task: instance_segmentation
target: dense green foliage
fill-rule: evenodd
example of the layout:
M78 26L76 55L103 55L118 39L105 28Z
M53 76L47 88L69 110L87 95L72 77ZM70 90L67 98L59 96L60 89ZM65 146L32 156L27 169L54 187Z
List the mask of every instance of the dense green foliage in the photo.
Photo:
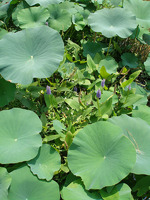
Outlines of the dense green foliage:
M115 200L150 199L150 110L149 106L150 92L150 31L150 2L139 0L9 0L0 0L0 200Z

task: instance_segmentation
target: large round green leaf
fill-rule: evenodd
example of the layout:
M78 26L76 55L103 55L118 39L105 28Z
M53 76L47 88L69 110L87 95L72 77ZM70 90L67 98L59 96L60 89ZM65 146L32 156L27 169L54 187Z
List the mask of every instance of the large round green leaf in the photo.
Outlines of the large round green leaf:
M133 145L127 137L123 136L122 131L119 127L115 126L108 122L97 122L93 124L88 125L81 130L74 139L72 144L68 152L68 164L70 169L74 175L81 177L87 190L92 189L100 189L106 186L110 186L115 184L120 181L130 173L135 163L136 158L136 154L135 149Z
M0 70L2 75L6 80L10 80L15 83L28 84L32 82L33 78L45 78L51 76L56 70L59 66L60 62L63 58L64 50L64 45L61 37L58 32L46 26L41 26L34 28L28 29L14 33L10 33L4 36L0 41Z
M106 192L106 189L102 189L100 193L103 199L104 200L133 200L132 194L131 193L131 189L128 185L124 183L121 183L113 187L111 191L107 192L109 191Z
M33 174L37 174L38 178L41 179L46 179L47 181L51 180L53 176L55 171L59 170L59 169L61 165L61 159L59 153L49 145L47 144L43 144L37 156L32 160L28 162L28 164L30 167Z
M61 193L63 200L77 200L77 196L78 198L78 200L102 200L102 199L99 192L90 192L85 190L83 184L80 179L77 180L71 183L66 187L63 187L62 191L61 192Z
M4 29L0 28L0 39L4 37L3 36L7 34L8 32Z
M138 66L138 59L134 54L130 53L123 53L121 56L123 66L129 66L131 68L137 68Z
M63 0L26 0L27 3L31 6L32 6L36 4L40 4L40 5L45 7L49 5L50 4L60 4L58 3L65 1Z
M108 120L111 122L117 125L122 128L123 131L125 136L126 136L131 140L135 147L137 156L135 165L133 169L132 170L133 173L138 174L145 174L150 175L150 152L150 126L143 120L139 118L136 118L130 117L126 115L122 115L118 117L114 117Z
M18 12L17 19L18 19L20 28L24 29L25 28L31 28L39 26L44 25L46 21L49 17L49 13L45 8L39 7L32 7L30 8L22 9Z
M0 76L0 107L2 107L6 105L10 102L15 98L16 87L15 84L9 83L11 82L6 81L2 78Z
M13 23L17 26L19 26L19 22L17 18L17 16L19 12L20 11L26 8L29 8L29 6L25 1L21 1L15 8L13 11L12 16Z
M15 109L1 111L0 114L0 163L5 164L10 163L14 163L31 160L32 159L37 155L39 148L42 144L42 140L39 134L42 128L42 124L40 120L37 115L33 112L31 111L18 108L13 108Z
M83 44L83 54L86 58L88 54L93 58L95 57L96 53L101 53L104 47L105 49L107 47L105 43L97 42L91 42L89 41Z
M6 169L2 167L0 167L0 199L3 200L7 200L8 198L7 197L8 193L8 189L10 185L11 181L11 178Z
M125 1L124 2L124 7L132 12L136 17L137 24L139 24L143 27L148 28L150 27L150 3L149 1L137 0L127 0Z
M60 198L59 192L59 188L58 184L54 181L47 182L42 180L40 180L35 176L32 174L28 166L22 166L22 167L10 173L11 177L12 177L12 181L10 189L8 196L9 200L59 200Z
M146 105L142 105L138 106L138 109L137 110L133 110L132 112L132 116L135 117L140 118L144 120L150 125L150 107L149 107Z
M98 32L100 32L105 36L109 38L113 37L117 35L122 38L126 38L132 34L137 25L136 24L136 19L134 15L132 13L125 9L121 8L115 8L107 9L109 8L104 8L104 9L96 11L95 13L91 13L88 19L88 23L91 27L93 31Z
M48 6L48 10L50 15L50 17L48 21L48 25L52 28L58 31L62 30L65 31L71 26L71 15L67 10L63 9L58 5L60 4L53 4Z

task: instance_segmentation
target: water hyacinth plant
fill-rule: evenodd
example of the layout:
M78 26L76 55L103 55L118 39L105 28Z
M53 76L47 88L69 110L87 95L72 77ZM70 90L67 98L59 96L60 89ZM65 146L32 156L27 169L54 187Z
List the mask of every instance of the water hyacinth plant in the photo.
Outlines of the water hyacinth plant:
M0 0L0 200L107 200L139 200L150 199L150 107L150 31L150 1L138 0L115 1L110 0Z
M101 83L101 86L104 87L105 85L105 79L103 79Z
M46 86L46 92L49 96L51 93L51 91L50 86Z
M101 91L102 90L98 89L96 95L96 96L99 100L101 97Z

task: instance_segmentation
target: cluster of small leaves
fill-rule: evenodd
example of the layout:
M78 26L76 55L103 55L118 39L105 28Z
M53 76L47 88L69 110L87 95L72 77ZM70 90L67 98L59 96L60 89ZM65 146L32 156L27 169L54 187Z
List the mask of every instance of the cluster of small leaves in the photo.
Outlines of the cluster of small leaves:
M141 0L16 0L0 0L0 200L31 200L35 199L50 200L99 200L150 199L150 108L148 107L150 98L150 53L150 31L150 2Z

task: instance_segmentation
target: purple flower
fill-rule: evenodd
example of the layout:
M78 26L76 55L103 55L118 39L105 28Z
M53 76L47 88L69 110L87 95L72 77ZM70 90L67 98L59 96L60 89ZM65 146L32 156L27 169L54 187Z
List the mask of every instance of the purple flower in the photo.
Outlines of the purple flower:
M101 98L101 90L99 88L97 91L96 97L97 95L97 98Z
M128 90L131 90L131 83L128 87Z
M101 83L101 86L104 87L105 83L105 79L103 79Z
M51 94L51 90L49 86L46 86L46 91L49 96Z
M48 26L48 22L44 22L46 23L44 24Z
M76 93L77 91L77 87L75 85L74 90Z

